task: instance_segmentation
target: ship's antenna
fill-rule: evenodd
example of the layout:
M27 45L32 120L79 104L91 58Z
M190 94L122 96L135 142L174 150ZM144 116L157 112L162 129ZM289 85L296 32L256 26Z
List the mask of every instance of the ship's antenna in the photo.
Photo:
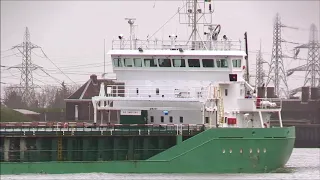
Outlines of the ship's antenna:
M134 31L134 21L137 19L133 18L125 18L126 21L127 19L130 26L130 48L132 51L132 43Z
M187 24L192 30L187 43L188 44L191 39L192 45L192 49L196 49L199 45L200 49L202 44L203 48L207 49L206 45L204 42L197 42L198 35L201 41L202 41L201 38L197 25L201 24L205 25L209 25L212 24L212 14L213 12L211 8L211 0L186 0L186 11L184 12L179 12L179 15L183 15L188 17L188 21L184 21L184 19L180 17L179 19L181 24ZM202 17L203 19L204 17L205 22L200 21ZM201 8L202 6L203 3L203 8Z
M194 0L193 5L194 6L193 11L194 11L193 14L193 28L192 26L193 32L192 30L193 36L192 49L195 49L195 43L197 39L197 0Z

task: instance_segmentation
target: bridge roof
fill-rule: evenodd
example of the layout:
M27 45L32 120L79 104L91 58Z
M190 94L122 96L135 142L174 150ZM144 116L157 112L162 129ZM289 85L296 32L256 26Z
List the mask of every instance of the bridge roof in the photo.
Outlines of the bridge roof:
M199 57L204 56L244 56L247 54L243 51L216 51L206 50L208 51L202 50L186 50L182 52L181 52L178 50L143 50L143 52L139 52L139 50L111 50L107 53L110 55L115 56L195 56Z

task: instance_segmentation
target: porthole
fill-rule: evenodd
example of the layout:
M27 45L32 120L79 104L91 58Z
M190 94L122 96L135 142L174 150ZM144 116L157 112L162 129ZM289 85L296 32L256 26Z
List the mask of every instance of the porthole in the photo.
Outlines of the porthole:
M264 148L263 152L266 153L266 148Z
M243 149L241 147L240 151L241 155L243 153Z
M252 149L250 148L249 152L252 153Z
M257 152L258 153L260 153L260 149L258 147Z
M225 149L224 150L223 148L222 153L225 153Z
M230 149L229 152L232 153L232 149Z

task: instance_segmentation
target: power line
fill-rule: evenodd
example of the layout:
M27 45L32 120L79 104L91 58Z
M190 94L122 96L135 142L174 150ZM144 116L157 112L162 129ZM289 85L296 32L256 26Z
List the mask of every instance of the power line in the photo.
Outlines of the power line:
M10 48L6 50L1 50L1 52L4 52L12 50L14 48Z
M49 58L48 57L44 52L42 48L40 48L46 59L47 59L58 69L59 69L60 72L66 76L69 80L75 84L76 84L73 80L62 71L53 61Z
M87 64L75 65L67 66L63 66L61 67L60 65L60 69L73 69L77 68L78 69L80 67L85 67L86 69L90 67L101 67L101 65L105 64L103 63L90 63L92 64ZM106 65L110 65L113 63L106 63Z
M16 56L21 53L16 53L14 54L13 54L1 57L1 58L5 58L10 57L15 55ZM21 56L20 55L20 57L21 57Z
M67 72L64 74L68 74L81 75L87 75L85 76L91 75L96 73L78 73L74 72L76 73L71 72ZM53 74L59 74L61 73L55 72L50 73ZM102 73L101 72L101 74L102 74Z
M168 20L157 30L149 37L147 38L150 39L157 33L169 22L179 13L180 9L185 8L183 7L186 6L187 2L182 8L179 8L179 10ZM145 45L146 42L142 43L143 44L139 47L143 47L141 46Z
M60 84L63 82L61 81L56 78L52 76L44 70L42 69L41 68L42 72L43 72L50 77Z

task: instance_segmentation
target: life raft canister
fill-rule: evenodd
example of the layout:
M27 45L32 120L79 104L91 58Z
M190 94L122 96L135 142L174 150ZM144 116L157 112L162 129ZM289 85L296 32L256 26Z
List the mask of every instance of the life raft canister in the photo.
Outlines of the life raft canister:
M66 121L64 124L64 128L67 128L68 127L68 123Z

